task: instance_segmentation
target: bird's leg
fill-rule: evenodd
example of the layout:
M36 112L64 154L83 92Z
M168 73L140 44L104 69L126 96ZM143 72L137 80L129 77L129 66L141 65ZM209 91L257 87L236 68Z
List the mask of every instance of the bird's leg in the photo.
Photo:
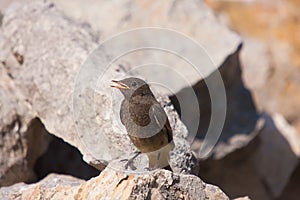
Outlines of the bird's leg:
M159 168L159 166L160 152L158 151L154 152L152 152L147 154L148 156L149 162L149 166L148 168L149 170L153 170Z
M122 159L121 162L126 161L128 162L125 164L125 169L128 169L129 165L132 170L136 170L137 168L133 165L133 161L137 156L141 154L141 152L134 152L136 153L132 158L128 159Z
M148 153L147 153L149 160L149 169L152 170L160 168L163 168L169 165L170 156L169 153L170 152L169 148L165 148L165 147L161 149L154 152Z
M157 159L153 168L154 169L155 169L159 168L160 154L160 152L158 152L157 157Z

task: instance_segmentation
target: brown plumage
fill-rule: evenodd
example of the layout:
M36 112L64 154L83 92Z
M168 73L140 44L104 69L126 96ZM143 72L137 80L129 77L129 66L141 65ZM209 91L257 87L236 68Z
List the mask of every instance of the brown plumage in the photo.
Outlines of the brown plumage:
M119 89L124 96L120 111L120 118L127 131L128 135L132 142L142 153L147 153L149 160L149 169L166 167L168 164L170 150L174 147L172 130L169 123L166 113L154 96L147 83L141 79L135 78L128 78L120 81L113 81L116 85L111 86Z

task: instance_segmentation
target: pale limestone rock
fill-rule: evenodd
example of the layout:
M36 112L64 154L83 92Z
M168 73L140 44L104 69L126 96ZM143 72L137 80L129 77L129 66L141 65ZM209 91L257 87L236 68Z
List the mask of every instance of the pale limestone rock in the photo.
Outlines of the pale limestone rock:
M145 199L147 198L155 200L160 199L192 199L199 200L210 199L227 200L229 199L224 192L217 187L203 182L200 178L192 175L178 175L166 170L158 170L154 171L149 174L134 175L126 174L112 170L108 167L98 176L87 181L83 181L69 176L51 174L38 183L29 185L23 183L19 183L9 187L2 187L0 190L0 199L44 199L48 198L55 199Z

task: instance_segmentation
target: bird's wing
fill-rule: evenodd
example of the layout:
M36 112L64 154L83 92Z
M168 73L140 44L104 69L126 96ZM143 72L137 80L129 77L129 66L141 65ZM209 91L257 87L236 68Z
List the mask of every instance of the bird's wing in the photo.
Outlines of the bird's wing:
M126 107L128 104L124 99L121 104L120 113L120 119L123 125L125 125L125 121L127 116L126 117L126 113L125 112L129 109L126 109Z
M156 123L159 127L161 129L165 129L165 131L167 134L168 138L168 142L171 142L173 139L172 129L171 129L168 118L163 108L162 108L160 104L156 103L154 103L151 107L151 113Z

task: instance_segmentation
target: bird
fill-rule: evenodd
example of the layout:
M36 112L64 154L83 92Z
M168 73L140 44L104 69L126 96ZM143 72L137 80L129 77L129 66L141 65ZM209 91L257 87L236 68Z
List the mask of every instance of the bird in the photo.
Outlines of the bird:
M144 80L134 77L130 77L119 81L113 80L111 87L119 89L124 97L121 104L120 113L120 120L125 127L128 135L132 143L136 146L139 151L138 153L143 153L147 154L149 161L149 169L166 168L168 169L170 157L169 152L174 148L173 133L166 113L161 105L156 99L149 86ZM132 158L133 160L138 154Z

